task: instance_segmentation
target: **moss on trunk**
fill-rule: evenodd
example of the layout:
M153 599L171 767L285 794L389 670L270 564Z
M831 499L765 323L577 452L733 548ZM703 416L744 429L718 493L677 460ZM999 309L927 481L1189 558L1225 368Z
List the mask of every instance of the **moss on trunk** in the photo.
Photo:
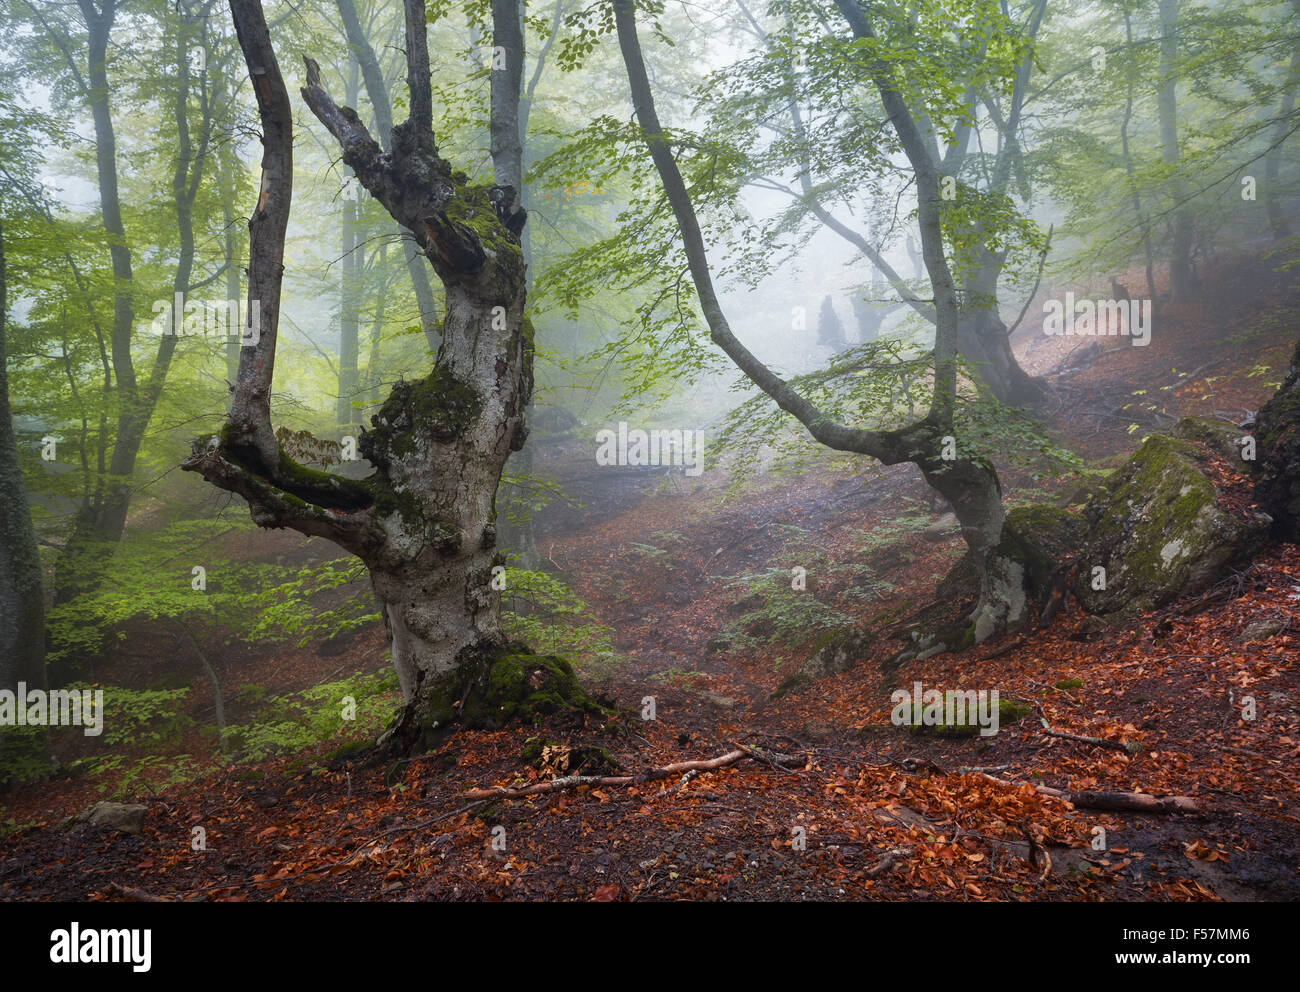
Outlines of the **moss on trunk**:
M495 730L515 720L534 725L544 720L582 724L589 718L603 720L613 714L583 690L570 663L556 656L535 654L528 647L510 643L500 648L472 651L447 675L421 685L408 705L379 743L392 753L405 755L421 753L435 748L455 728Z

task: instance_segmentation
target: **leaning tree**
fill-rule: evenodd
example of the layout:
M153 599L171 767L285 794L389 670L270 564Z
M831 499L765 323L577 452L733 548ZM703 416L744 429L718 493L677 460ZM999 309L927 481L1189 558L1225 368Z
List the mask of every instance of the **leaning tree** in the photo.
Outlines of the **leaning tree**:
M1021 620L1026 606L1021 565L996 553L1004 520L1000 483L994 465L961 441L958 423L959 383L958 328L962 313L958 289L945 251L940 174L921 127L903 95L877 33L858 0L835 0L850 35L840 37L841 57L873 84L914 177L923 258L932 286L935 325L933 399L926 415L898 429L864 429L840 422L760 361L733 333L715 290L700 222L673 148L674 135L660 123L639 40L633 0L612 0L613 20L624 61L637 121L678 229L686 261L712 340L757 387L804 426L816 441L834 450L864 454L886 464L912 463L920 469L928 483L952 504L980 578L980 596L972 616L956 630L943 632L922 647L931 652L984 638Z
M260 337L242 350L227 420L219 434L199 439L184 467L245 498L255 523L329 538L366 564L388 628L391 653L407 706L386 739L395 750L427 747L453 719L491 725L528 706L548 707L569 702L590 708L566 664L509 645L501 629L494 499L507 456L525 441L524 411L532 389L533 334L524 313L525 281L520 236L527 214L519 203L518 81L523 49L519 0L493 0L494 43L517 70L493 74L490 129L495 185L474 183L440 154L432 126L432 96L424 0L404 0L409 115L393 128L387 152L370 134L353 108L338 106L322 84L317 63L307 58L303 100L341 147L342 157L364 187L411 236L445 288L442 339L431 371L419 380L398 382L360 439L360 451L375 468L367 479L354 480L300 466L282 450L270 421L286 230L292 188L292 115L260 0L229 0L255 93L263 130L262 189L250 223L249 301L260 308Z

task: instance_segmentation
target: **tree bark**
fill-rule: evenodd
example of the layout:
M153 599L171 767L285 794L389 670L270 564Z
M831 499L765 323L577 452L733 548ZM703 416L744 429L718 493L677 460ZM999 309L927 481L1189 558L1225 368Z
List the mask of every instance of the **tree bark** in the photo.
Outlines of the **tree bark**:
M362 241L358 230L361 212L358 196L344 195L341 219L340 298L340 331L336 413L337 424L346 430L359 419L353 403L359 391L359 349L360 317L358 312L360 263L358 255ZM359 67L354 59L349 67L347 94L349 105L356 103L359 89Z
M1022 369L1012 350L1006 328L997 311L997 290L1004 254L993 253L980 243L981 265L964 294L965 302L959 314L956 346L978 377L1001 402L1013 406L1038 404L1046 395L1041 383ZM798 178L803 200L818 221L862 252L899 295L899 299L932 324L936 321L935 307L915 297L915 292L876 248L857 232L833 216L815 197L807 154L802 154ZM1018 153L1017 131L1031 64L1027 57L1018 72L1007 119L998 123L1002 139L991 187L999 191L1006 185ZM941 160L934 134L927 121L917 129L916 151L923 150L932 168L956 174L972 129L960 124L953 143ZM787 102L798 148L809 141L798 101L792 96ZM1039 0L1031 12L1025 33L1032 39L1037 33L1046 5L1045 0ZM923 255L914 250L910 235L906 246L920 280L923 275ZM770 48L772 43L742 2L741 11ZM972 90L968 94L973 114L978 94ZM793 29L793 22L787 5L785 13L787 27ZM900 95L895 103L912 112Z
M1300 342L1294 351L1288 374L1277 392L1259 412L1255 426L1256 452L1259 467L1255 490L1258 501L1273 518L1273 532L1279 539L1300 544Z
M117 9L116 0L105 0L101 9L90 0L77 0L88 28L88 66L86 95L90 103L96 143L97 174L103 224L107 236L114 280L114 318L111 340L112 365L119 414L112 454L94 495L82 504L55 569L54 600L56 606L97 587L104 579L104 542L119 542L125 527L131 492L130 479L149 423L165 384L178 339L175 334L162 335L148 380L141 389L133 366L132 343L134 317L132 261L124 230L118 184L115 137L107 72L107 48ZM211 99L204 100L201 132L196 143L191 133L189 119L191 22L183 16L177 25L175 43L177 70L173 107L179 148L171 179L178 234L178 258L172 292L184 294L190 287L195 251L192 209L203 174L213 123ZM68 659L51 669L51 679L58 685L76 675L77 659Z
M1125 110L1120 129L1121 147L1135 218L1142 233L1147 288L1153 307L1157 305L1158 297L1155 286L1154 267L1154 254L1152 246L1149 219L1142 207L1141 196L1134 175L1134 165L1130 146L1128 129L1133 115L1135 63L1131 16L1126 9L1124 15L1126 47L1129 57Z
M101 9L90 0L76 0L87 26L88 62L86 82L95 139L97 180L103 227L107 238L114 283L114 315L110 346L118 414L116 434L105 477L101 476L95 494L80 507L55 569L55 605L67 602L80 592L93 588L102 578L93 562L103 556L93 551L97 543L120 539L129 503L128 481L143 435L141 401L130 348L134 321L132 260L123 225L116 162L115 134L110 105L107 72L107 48L117 9L116 0L105 0ZM61 682L66 673L59 672L54 681Z
M384 153L351 107L338 107L321 84L318 66L309 58L302 96L314 115L333 134L359 181L412 235L443 284L447 303L441 343L433 371L421 380L398 383L361 436L360 449L376 472L361 483L301 468L276 447L263 451L260 441L273 438L267 401L274 358L276 307L290 197L290 108L259 0L230 0L239 37L254 80L265 133L262 196L251 224L250 281L262 291L263 335L256 348L245 348L226 429L219 436L200 439L185 467L246 498L255 523L327 537L359 556L367 566L389 630L391 654L408 706L389 740L404 749L425 745L475 688L484 686L489 669L507 650L492 571L501 561L496 549L495 497L505 459L525 441L523 412L532 388L532 339L524 314L525 284L517 215L509 213L501 188L475 185L440 156L431 126L429 75L422 0L405 0L411 116L393 130L392 153Z
M361 69L362 78L371 106L378 138L385 151L391 151L393 126L389 88L382 72L373 48L363 30L353 0L335 0L349 45ZM436 353L439 342L439 311L425 262L415 241L406 230L399 226L402 236L404 257L415 294L421 322L430 352Z
M1283 155L1283 148L1291 127L1291 119L1295 106L1296 87L1300 84L1300 48L1292 54L1286 74L1278 113L1271 141L1271 148L1264 161L1264 197L1271 231L1275 240L1291 237L1291 227L1283 209L1283 198L1278 182ZM1292 15L1300 20L1300 0L1295 0L1292 5Z
M1181 0L1159 0L1159 18L1161 33L1159 52L1159 87L1157 98L1162 161L1177 171L1180 159L1178 136L1177 108L1179 7ZM1171 198L1174 205L1170 259L1171 300L1179 301L1192 294L1195 290L1191 263L1192 233L1191 208L1183 203L1185 196L1184 184L1176 178L1170 184Z
M12 423L8 388L6 343L7 325L7 290L4 233L0 227L0 689L15 690L19 682L25 682L29 688L44 688L44 605L41 564Z

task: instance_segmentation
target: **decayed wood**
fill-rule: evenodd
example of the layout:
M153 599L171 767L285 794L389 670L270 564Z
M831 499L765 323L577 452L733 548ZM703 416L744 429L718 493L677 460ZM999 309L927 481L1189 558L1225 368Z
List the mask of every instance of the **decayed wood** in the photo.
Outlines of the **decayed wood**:
M1045 735L1052 737L1120 750L1130 754L1136 754L1141 746L1135 742L1128 742L1083 735L1079 735L1068 732L1056 730L1049 727L1044 729Z
M1120 812L1167 813L1196 813L1203 811L1194 798L1183 796L1156 796L1144 793L1126 792L1070 791L1035 784L1034 789L1039 793L1064 800L1078 807ZM996 778L985 774L983 778L1002 786L1016 788L1022 784Z

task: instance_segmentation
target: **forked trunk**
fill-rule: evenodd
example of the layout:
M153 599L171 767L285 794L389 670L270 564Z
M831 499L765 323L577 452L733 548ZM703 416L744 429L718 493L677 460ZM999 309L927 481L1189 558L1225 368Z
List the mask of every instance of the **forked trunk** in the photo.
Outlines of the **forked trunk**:
M485 727L563 707L587 711L600 709L580 691L569 665L508 645L501 630L495 498L506 458L525 443L524 412L532 392L533 339L524 311L526 286L520 234L526 220L512 184L474 185L440 156L433 133L424 3L405 0L410 117L394 129L385 153L352 109L338 107L321 84L318 65L307 59L306 103L343 148L343 159L365 187L411 235L443 283L446 303L441 342L433 369L422 379L396 384L358 444L376 472L362 481L302 468L284 454L270 426L270 405L285 238L292 193L292 113L259 0L230 0L241 45L255 84L264 137L262 196L250 225L250 296L262 305L260 338L243 350L231 409L221 435L200 439L185 467L246 498L255 523L327 537L363 560L383 609L406 709L385 739L394 751L420 750L436 741L452 721ZM509 101L494 95L493 116L509 112ZM519 18L502 0L493 17Z

